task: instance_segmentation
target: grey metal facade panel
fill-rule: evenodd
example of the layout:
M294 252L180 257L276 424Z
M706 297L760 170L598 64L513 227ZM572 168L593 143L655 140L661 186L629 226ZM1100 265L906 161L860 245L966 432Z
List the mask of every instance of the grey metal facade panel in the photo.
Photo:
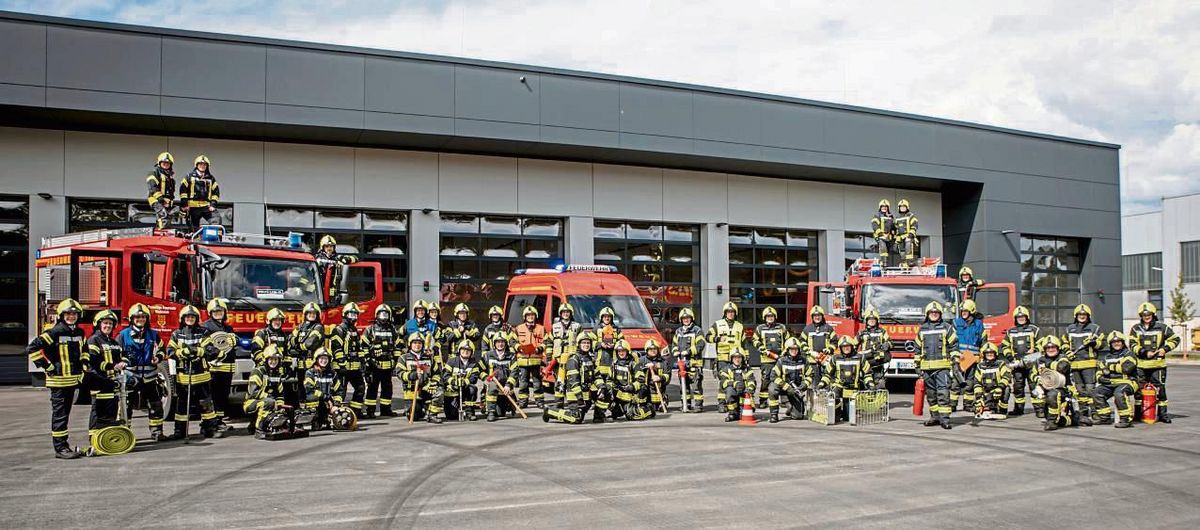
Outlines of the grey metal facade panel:
M825 150L837 153L865 155L872 157L923 162L927 162L932 158L933 146L932 131L930 125L892 118L882 118L850 113L840 113L825 120Z
M266 92L266 47L213 42L191 39L163 38L162 43L162 95L255 103L264 103Z
M540 104L540 115L541 125L604 131L618 131L620 127L620 87L618 83L543 74L540 78L541 97Z
M160 113L160 96L152 95L84 90L49 87L46 90L46 103L48 107L118 113L156 115Z
M369 111L430 116L454 117L455 95L455 68L449 65L423 61L369 57L365 61L365 109Z
M752 100L723 95L701 94L694 94L692 99L694 136L697 140L707 140L740 144L762 145L762 122L763 106Z
M385 131L439 135L449 135L454 133L454 119L449 117L390 113L366 111L364 115L364 128L368 131Z
M703 140L694 140L692 143L694 153L698 155L729 158L734 159L760 159L762 155L762 147L755 145Z
M162 96L160 100L161 108L161 114L165 117L184 117L252 122L262 123L266 121L266 105L262 103L253 103L234 101L225 101L208 99Z
M160 93L161 83L161 38L106 31L86 30L51 26L47 31L47 67L46 84L51 87L156 95Z
M268 103L265 107L266 121L279 124L314 125L318 126L361 130L364 123L364 111L276 104Z
M0 56L0 83L32 85L44 85L46 81L46 27L41 25L4 21L0 20L0 50L6 50Z
M691 139L687 139L675 137L627 133L620 133L620 147L631 149L671 153L680 153L691 154L693 150L693 144Z
M761 102L761 133L762 145L769 147L817 151L825 149L825 122L835 112L828 109L812 108L777 102Z
M455 98L455 116L461 118L530 124L540 124L539 98L540 94L540 77L535 73L511 70L501 70L459 66L454 68L455 80L454 92Z
M266 57L266 103L357 110L363 110L364 106L365 57L346 54L268 47Z
M631 133L688 139L693 137L693 116L692 93L659 88L625 84L620 84L620 129L622 133Z
M620 133L613 131L601 131L586 129L547 126L543 125L540 129L540 137L543 142L557 144L565 144L589 146L597 146L607 148L616 148L620 146Z
M454 121L454 131L457 136L534 142L540 141L540 127L532 124L497 121L477 120L457 118Z
M43 86L36 86L0 83L0 104L7 105L27 106L34 107L44 107L46 104L46 88Z

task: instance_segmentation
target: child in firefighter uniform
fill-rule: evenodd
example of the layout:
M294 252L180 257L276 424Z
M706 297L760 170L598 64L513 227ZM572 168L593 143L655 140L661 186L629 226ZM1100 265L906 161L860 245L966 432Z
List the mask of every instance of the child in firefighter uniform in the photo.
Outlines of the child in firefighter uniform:
M1086 426L1092 425L1095 419L1093 404L1093 394L1095 388L1098 364L1098 351L1104 348L1104 338L1099 326L1091 320L1091 308L1085 304L1080 304L1074 308L1074 322L1068 326L1062 338L1063 345L1068 349L1071 362L1073 388L1078 392L1076 398L1079 404L1080 424Z
M303 384L305 393L303 407L313 415L313 430L325 429L329 426L330 413L333 408L342 404L343 393L340 387L341 383L332 364L332 356L324 347L319 347L313 354L312 366L305 372Z
M672 340L671 353L677 365L682 364L681 376L679 383L683 407L686 411L696 413L703 412L704 395L702 387L703 377L704 353L706 346L703 329L695 323L695 316L691 308L681 308L679 315L680 325L675 330Z
M863 318L865 325L856 338L859 350L867 359L871 369L871 375L877 389L881 389L886 386L886 373L887 367L891 360L891 352L893 345L888 331L880 326L880 315L874 307L868 306L863 313Z
M249 429L257 439L266 439L267 435L273 428L265 423L272 412L287 407L284 401L286 370L283 364L283 353L276 345L270 343L262 353L263 362L254 368L249 378L243 410L251 418Z
M844 336L838 338L838 346L835 354L830 360L819 386L829 389L837 399L836 404L838 421L849 421L849 400L854 399L856 393L861 390L873 389L875 385L871 375L870 365L866 357L858 353L856 340L852 337Z
M187 429L191 414L198 410L200 414L200 428L205 437L209 438L224 433L218 429L219 425L214 409L209 386L211 379L207 358L204 352L205 331L199 324L200 313L194 306L186 305L180 311L180 327L173 332L167 350L168 357L174 359L176 369L174 403L174 431L170 439L181 439L187 436Z
M68 420L81 380L85 365L82 358L85 345L84 331L78 326L83 307L73 299L67 298L56 306L57 319L54 325L34 338L25 349L31 363L44 371L51 404L51 432L53 447L57 458L70 459L76 458L81 455L68 445Z
M642 389L640 400L649 413L650 418L655 417L660 409L665 411L667 404L667 387L670 382L671 369L663 355L662 349L654 339L648 339L644 346L644 354L640 360L640 366L645 384Z
M164 413L163 400L166 396L165 380L158 370L158 364L162 359L160 338L157 332L149 327L150 310L147 306L139 303L132 306L128 312L129 325L119 334L118 339L124 351L123 357L127 360L132 379L132 386L129 390L128 409L131 418L133 409L138 403L147 410L151 440L158 441L165 439L163 432L163 423Z
M611 403L609 382L599 373L597 362L593 355L594 346L597 340L592 332L585 332L578 338L575 351L567 362L565 372L566 409L554 409L548 408L543 410L543 420L548 422L552 419L569 424L581 423L589 410L593 411L593 423L604 423L606 414Z
M1007 330L999 349L1000 355L1012 370L1013 390L1013 406L1008 415L1017 416L1024 414L1026 389L1032 394L1034 386L1030 378L1030 369L1038 357L1037 346L1040 340L1040 329L1030 322L1030 312L1025 306L1017 306L1012 313L1015 325ZM1031 396L1034 409L1039 418L1044 417L1044 401L1039 397Z
M725 422L737 421L739 417L738 407L742 398L752 396L756 388L756 383L753 371L746 359L746 352L740 346L730 352L729 362L719 378L721 386L720 390L723 398L726 414Z
M784 344L791 335L786 326L777 321L777 311L772 307L767 306L761 313L763 324L758 324L753 333L752 342L760 358L758 392L757 399L759 408L767 407L770 382L775 364L781 355Z
M510 333L502 331L497 331L490 336L491 348L483 358L482 370L485 381L486 392L485 399L487 410L487 421L491 422L495 421L500 417L507 417L515 412L510 398L515 399L514 392L517 387L517 374L516 359L511 349L513 340ZM507 394L508 398L502 395Z
M123 350L116 336L116 325L119 319L113 311L105 309L97 313L93 320L93 333L88 339L81 358L84 363L83 385L91 393L92 405L89 421L89 436L93 436L102 428L118 424L117 417L118 401L116 393L119 385L118 378L125 377L124 369L127 364L123 358Z
M430 423L439 424L444 421L438 415L442 413L444 393L443 380L444 371L441 360L437 353L426 349L427 333L413 333L407 338L408 349L400 362L400 380L403 386L404 397L415 410L409 410L412 420L424 419Z
M229 408L229 400L233 377L236 367L236 359L234 355L234 347L237 341L234 329L226 322L228 313L228 302L223 298L213 298L206 306L208 317L202 324L206 334L205 353L209 363L212 380L210 384L215 411L221 429L227 429L224 419Z
M900 199L897 204L897 213L894 220L894 243L896 251L900 256L900 266L911 266L920 255L918 232L918 220L914 212L910 211L910 202L906 199Z
M785 353L775 365L770 387L768 404L770 413L770 422L775 423L779 421L779 407L782 397L786 397L789 407L788 416L793 419L803 419L805 415L805 406L804 393L812 387L813 381L813 368L804 354L802 344L798 337L790 337L785 344Z
M554 391L555 405L559 408L565 407L565 365L574 351L577 340L583 331L582 325L574 319L574 307L569 303L563 303L559 308L559 314L552 325L546 343L549 362L543 370L543 380L547 379L547 375L553 375L554 382L553 387Z
M1143 383L1151 383L1155 386L1157 395L1157 421L1169 424L1171 420L1168 414L1168 406L1166 386L1167 378L1166 354L1180 346L1180 337L1168 326L1159 321L1157 317L1157 309L1152 303L1146 302L1138 306L1139 322L1132 327L1129 335L1130 345L1136 354L1139 374L1138 378Z
M280 308L271 308L266 315L267 326L255 331L251 343L251 353L256 365L263 362L263 353L268 345L275 345L279 352L286 352L291 337L282 329L287 316Z
M641 397L642 391L646 384L644 371L640 369L638 359L632 354L630 344L623 339L616 343L611 368L611 378L610 382L614 392L614 397L610 411L611 417L615 420L621 417L634 421L646 419L650 416L650 412L646 410Z
M1099 360L1097 383L1093 391L1093 403L1095 407L1096 422L1101 425L1113 424L1113 406L1117 409L1118 421L1115 428L1128 428L1132 426L1134 411L1134 398L1137 388L1137 358L1128 348L1128 337L1118 330L1111 333L1108 339L1108 350L1104 352ZM1109 399L1114 401L1110 407Z
M190 229L195 232L200 226L220 221L216 217L216 206L220 199L220 187L215 177L210 171L210 159L205 155L201 154L194 159L194 169L184 177L179 186L179 200L188 219Z
M541 373L544 352L545 328L538 321L539 314L536 308L531 305L525 307L522 312L523 321L513 328L517 343L518 376L518 392L517 399L520 406L525 407L531 401L541 404L544 395Z
M810 310L810 323L805 326L800 334L801 342L808 357L808 362L813 368L814 381L819 381L823 378L825 365L829 356L833 354L839 337L834 329L826 320L826 312L820 305L814 305Z
M362 343L366 353L366 374L365 418L375 418L377 406L380 416L398 416L392 408L393 388L392 373L400 354L399 350L402 339L393 323L392 308L386 304L381 304L376 309L373 322L362 333Z
M725 395L724 390L725 386L721 378L731 360L731 353L736 350L745 350L744 342L745 337L743 324L737 320L739 309L735 302L729 301L722 305L722 318L714 322L710 327L705 338L708 343L715 345L716 355L712 371L718 380L718 402L721 409L726 409Z
M940 426L945 429L951 429L950 419L951 409L950 397L951 371L957 368L960 356L957 337L954 326L942 319L943 308L941 304L935 301L926 305L924 322L919 326L915 340L917 349L914 353L914 360L925 386L930 418L924 422L925 426Z
M364 415L364 398L366 390L364 351L356 325L361 311L357 304L352 302L345 305L342 310L342 321L329 332L328 347L333 356L333 362L338 378L343 401L347 399L345 395L351 391L347 387L353 387L349 400L349 406L358 418Z
M474 421L479 408L479 394L477 385L479 381L482 365L474 356L475 344L472 340L464 338L459 341L456 348L456 353L445 363L444 378L446 383L444 395L445 413L446 418L453 421L463 419Z
M956 411L961 398L963 410L968 411L974 411L973 378L981 347L988 341L987 331L979 317L975 300L964 300L959 307L959 314L954 320L955 331L959 341L960 353L963 358L961 363L954 367L951 374L953 379L950 396L951 406L951 412ZM965 368L960 364L970 362Z
M871 217L872 236L877 246L879 258L885 267L893 266L893 258L896 252L894 247L895 227L895 218L890 211L890 202L886 199L879 201L877 212Z
M1008 412L1008 404L1013 375L1012 370L1004 360L1000 359L996 346L990 343L985 343L981 348L981 359L973 376L972 385L976 406L976 417L983 419L1006 419Z
M156 163L145 179L148 190L147 200L155 213L157 230L167 228L176 203L176 183L173 170L173 156L168 152L163 152L158 155Z
M1038 386L1034 391L1043 394L1047 409L1043 427L1047 431L1055 430L1061 427L1079 425L1078 410L1071 404L1071 399L1076 393L1071 382L1071 360L1061 352L1062 342L1057 336L1047 336L1041 346L1043 355L1037 362L1030 376ZM1059 374L1058 383L1046 385L1046 380L1053 380L1057 378L1041 376L1043 371Z

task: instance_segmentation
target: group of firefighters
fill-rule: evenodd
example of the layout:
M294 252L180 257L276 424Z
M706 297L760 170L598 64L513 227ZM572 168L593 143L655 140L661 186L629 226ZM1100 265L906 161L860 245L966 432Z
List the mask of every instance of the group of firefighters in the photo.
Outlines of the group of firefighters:
M147 199L156 216L156 227L160 229L167 227L177 215L182 214L185 218L188 226L193 231L206 224L213 224L217 211L216 207L220 199L220 190L218 182L210 169L211 162L207 155L201 154L193 160L193 169L176 184L173 155L169 152L163 152L158 155L155 165L146 177L146 183L148 192Z
M900 266L905 267L913 265L920 254L918 234L918 220L907 199L898 200L896 214L892 214L890 201L884 199L879 202L877 210L871 219L872 236L876 243L879 257L884 266Z

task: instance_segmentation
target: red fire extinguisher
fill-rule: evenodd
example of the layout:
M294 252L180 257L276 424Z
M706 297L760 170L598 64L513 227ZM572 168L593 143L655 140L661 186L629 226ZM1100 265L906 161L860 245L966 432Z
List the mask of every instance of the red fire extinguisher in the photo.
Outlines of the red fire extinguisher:
M923 378L918 377L914 386L913 409L913 414L918 417L923 416L925 401L925 394L926 390Z
M1154 424L1157 420L1157 388L1151 383L1146 383L1141 390L1142 403L1141 418L1143 423Z

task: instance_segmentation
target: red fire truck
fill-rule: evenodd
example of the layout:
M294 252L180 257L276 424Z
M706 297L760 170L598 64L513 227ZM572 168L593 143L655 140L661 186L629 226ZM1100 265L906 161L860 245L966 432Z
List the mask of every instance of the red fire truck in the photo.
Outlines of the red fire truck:
M37 290L38 330L48 323L58 302L68 297L78 300L85 309L81 321L88 329L95 313L108 308L122 316L137 302L148 306L152 314L150 324L166 341L178 323L178 311L187 303L199 308L206 319L206 302L218 296L229 300L230 309L227 321L238 334L236 386L244 385L253 366L247 350L252 333L265 325L266 311L280 307L288 317L284 328L290 330L301 318L302 306L315 301L324 309L323 320L327 325L341 322L341 305L352 300L369 316L382 301L382 277L379 263L365 262L343 265L341 271L329 271L322 279L313 255L304 250L299 233L283 237L226 232L221 226L205 226L191 237L172 230L157 231L151 228L105 229L44 238L35 259ZM368 319L362 318L359 325L365 326Z
M954 309L960 301L955 279L946 275L946 267L939 258L923 258L918 266L906 268L883 267L876 259L859 259L848 269L844 282L815 282L809 284L809 300L819 304L827 310L827 320L839 335L855 336L865 325L861 316L867 307L874 307L880 314L881 325L889 332L893 345L892 359L887 370L887 377L915 378L917 374L912 354L916 351L915 337L919 326L924 319L924 308L930 301L937 301L947 308L944 317L951 320L955 315ZM1016 291L1014 283L986 283L977 289L975 299L990 341L997 344L1002 340L1004 331L1014 324L1011 315L1016 303Z

